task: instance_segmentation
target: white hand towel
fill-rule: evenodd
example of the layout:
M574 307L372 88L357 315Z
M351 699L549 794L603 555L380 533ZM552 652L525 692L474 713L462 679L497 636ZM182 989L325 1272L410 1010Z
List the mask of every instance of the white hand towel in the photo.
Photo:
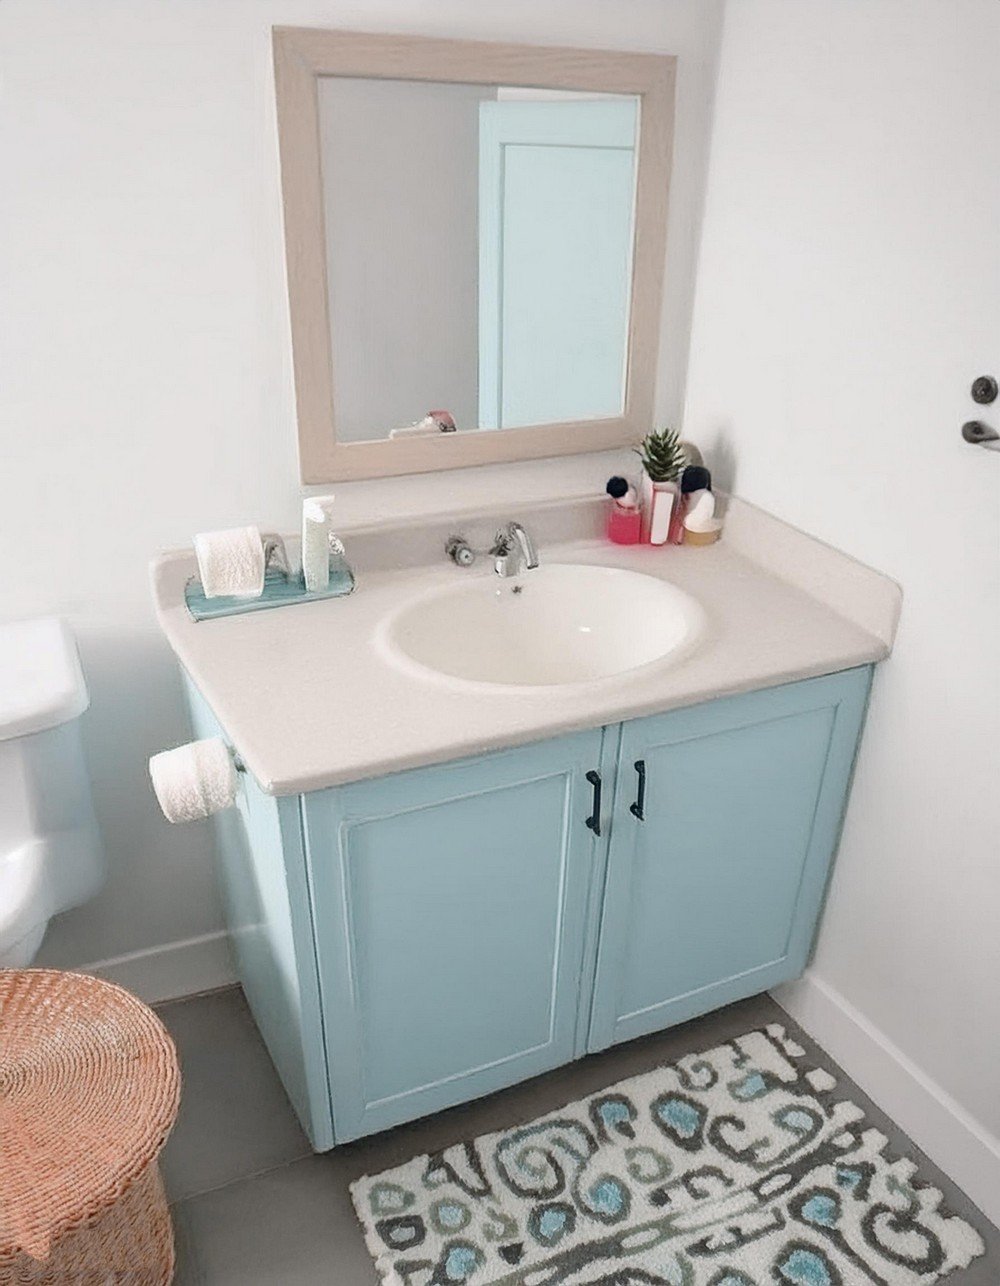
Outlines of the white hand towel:
M257 597L262 593L264 585L265 561L263 542L258 528L253 526L197 534L193 540L203 591L208 598L223 596Z
M167 820L176 823L203 818L230 806L235 802L237 787L237 773L231 753L222 738L216 737L192 742L152 756L149 761L149 771L156 797Z

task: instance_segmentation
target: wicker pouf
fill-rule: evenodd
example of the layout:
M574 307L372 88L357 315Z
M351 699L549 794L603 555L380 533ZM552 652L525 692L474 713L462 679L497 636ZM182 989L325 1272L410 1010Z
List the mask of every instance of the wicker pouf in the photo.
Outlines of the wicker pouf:
M173 1042L151 1010L123 989L88 976L51 970L0 970L0 1286L167 1286L174 1272L173 1230L156 1160L176 1117L181 1085Z

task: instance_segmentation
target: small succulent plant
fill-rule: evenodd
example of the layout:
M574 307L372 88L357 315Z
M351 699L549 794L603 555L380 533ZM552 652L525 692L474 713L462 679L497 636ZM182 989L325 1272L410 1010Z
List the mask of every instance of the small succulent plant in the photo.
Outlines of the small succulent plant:
M669 429L649 433L635 450L641 459L646 472L652 482L665 482L676 481L688 461L677 432Z

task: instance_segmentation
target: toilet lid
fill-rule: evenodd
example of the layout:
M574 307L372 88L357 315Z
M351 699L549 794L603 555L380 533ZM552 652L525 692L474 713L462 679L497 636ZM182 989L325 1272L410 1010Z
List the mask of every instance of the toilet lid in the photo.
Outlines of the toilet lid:
M57 618L44 618L0 624L0 741L42 731L78 717L87 707L88 697L74 640L67 625Z

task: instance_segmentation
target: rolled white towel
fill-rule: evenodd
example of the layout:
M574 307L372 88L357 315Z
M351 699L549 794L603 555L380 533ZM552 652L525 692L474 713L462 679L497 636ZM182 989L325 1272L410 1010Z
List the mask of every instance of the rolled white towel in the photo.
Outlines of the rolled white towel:
M167 820L176 823L203 818L231 806L235 801L237 790L237 772L232 755L222 738L215 737L192 742L152 756L149 761L149 771L156 797Z
M264 588L265 565L264 545L259 530L256 525L197 534L193 540L202 587L207 598L229 596L250 598L260 596Z

